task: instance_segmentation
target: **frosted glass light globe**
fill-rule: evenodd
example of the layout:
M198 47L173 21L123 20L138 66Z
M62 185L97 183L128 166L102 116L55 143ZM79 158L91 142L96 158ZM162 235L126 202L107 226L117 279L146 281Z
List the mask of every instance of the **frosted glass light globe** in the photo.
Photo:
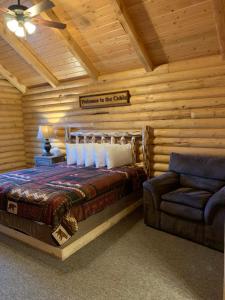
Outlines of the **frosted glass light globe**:
M24 24L24 26L28 34L33 34L35 32L36 28L36 26L32 23L30 21L26 21Z
M21 38L25 37L25 32L24 27L20 25L20 27L19 25L15 32L15 35L18 37L23 37Z
M18 21L16 19L12 19L7 21L7 25L8 29L12 32L14 32L18 29L19 25Z

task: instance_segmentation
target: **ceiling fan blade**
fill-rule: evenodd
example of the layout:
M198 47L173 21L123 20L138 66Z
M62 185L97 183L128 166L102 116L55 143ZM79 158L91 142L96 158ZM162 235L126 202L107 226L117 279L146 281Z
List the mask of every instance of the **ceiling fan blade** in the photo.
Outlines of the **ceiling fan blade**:
M66 28L66 24L60 22L52 21L47 20L39 18L35 18L31 20L33 21L32 22L37 24L39 25L43 25L49 27L60 29L64 29Z
M52 1L48 0L44 0L39 3L31 7L26 10L25 11L24 13L30 17L32 18L38 15L43 11L53 8L55 5Z
M1 7L0 8L0 13L5 13L15 16L15 13L11 10L7 8Z

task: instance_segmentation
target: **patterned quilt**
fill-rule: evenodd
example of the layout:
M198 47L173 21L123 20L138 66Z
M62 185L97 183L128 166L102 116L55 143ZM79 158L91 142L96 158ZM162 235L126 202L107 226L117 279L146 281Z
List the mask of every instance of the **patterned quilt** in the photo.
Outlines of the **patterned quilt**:
M76 206L81 206L88 203L104 194L114 190L118 190L121 197L133 192L140 190L145 179L145 174L142 168L133 166L125 166L108 170L105 168L98 169L91 167L85 168L73 166L68 166L64 163L48 167L41 167L16 171L3 174L0 175L0 209L19 216L25 218L46 224L52 227L52 235L60 245L64 244L78 229L77 221L71 211Z

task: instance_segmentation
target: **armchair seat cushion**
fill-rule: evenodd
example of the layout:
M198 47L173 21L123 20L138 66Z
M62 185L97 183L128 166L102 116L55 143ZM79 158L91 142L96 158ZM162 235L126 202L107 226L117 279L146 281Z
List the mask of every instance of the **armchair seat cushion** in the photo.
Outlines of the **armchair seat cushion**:
M210 192L202 190L198 190L194 188L186 187L182 187L161 196L163 200L179 204L188 206L194 208L200 209L204 209L205 206L208 200L212 195Z
M195 208L185 205L183 205L166 201L162 201L160 206L160 210L170 215L172 215L180 218L189 220L197 222L204 222L204 214L202 209Z

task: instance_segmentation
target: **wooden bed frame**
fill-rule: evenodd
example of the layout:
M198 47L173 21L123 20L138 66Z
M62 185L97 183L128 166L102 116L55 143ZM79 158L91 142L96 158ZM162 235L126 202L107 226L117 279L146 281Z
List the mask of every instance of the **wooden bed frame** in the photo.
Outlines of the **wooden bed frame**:
M51 245L37 239L26 234L6 226L0 224L0 232L6 235L15 239L23 242L33 247L49 254L63 261L93 240L102 234L116 224L125 217L134 211L138 207L142 205L142 199L136 199L138 200L124 208L99 225L93 228L79 238L73 241L64 247L59 247ZM137 163L141 163L142 155L142 131L128 132L104 132L104 133L96 131L95 132L85 131L80 132L78 131L74 132L71 127L65 129L66 142L78 143L81 142L97 142L100 138L101 142L109 141L112 143L120 142L118 143L125 143L129 142L133 144L133 154L135 159ZM146 141L146 134L145 139Z

